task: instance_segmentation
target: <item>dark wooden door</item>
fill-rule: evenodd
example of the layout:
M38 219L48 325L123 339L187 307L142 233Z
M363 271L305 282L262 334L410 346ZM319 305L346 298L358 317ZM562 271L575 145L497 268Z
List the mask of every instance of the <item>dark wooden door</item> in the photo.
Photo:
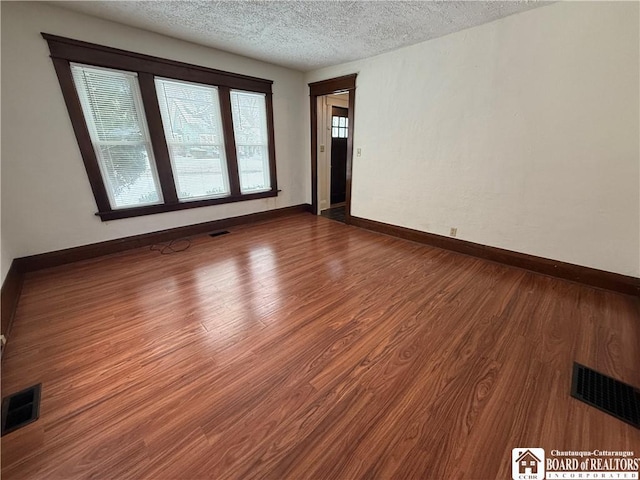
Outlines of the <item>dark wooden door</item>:
M348 127L348 109L332 106L331 133L331 204L344 202L346 198L346 167Z

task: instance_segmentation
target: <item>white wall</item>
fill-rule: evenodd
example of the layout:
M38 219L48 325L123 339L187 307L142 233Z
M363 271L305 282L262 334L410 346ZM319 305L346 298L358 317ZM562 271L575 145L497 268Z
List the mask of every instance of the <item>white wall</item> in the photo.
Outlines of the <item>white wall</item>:
M4 231L0 229L0 285L4 282L14 256L13 256L11 247L5 239ZM1 208L1 197L2 199L1 190L1 174L2 168L1 149L0 151L0 224L2 219ZM0 90L1 88L1 76L0 78ZM0 120L0 132L1 130L1 118ZM1 60L1 49L0 51L0 62ZM2 12L0 8L0 18Z
M458 237L470 241L633 276L640 276L639 31L639 3L571 2L554 4L372 58L312 72L305 77L310 82L357 72L354 148L362 148L362 157L354 157L352 213L360 217L448 236L450 227L458 227Z
M76 13L43 3L17 2L2 2L2 169L2 235L15 248L6 256L13 258L175 227L310 202L310 170L309 151L303 132L308 126L308 107L303 104L308 95L302 73ZM94 215L97 210L45 40L41 38L40 31L128 50L273 80L273 93L278 185L282 191L278 197L105 222Z
M14 257L12 253L12 249L6 240L5 237L4 231L0 231L0 285L4 282L12 261ZM0 172L1 170L1 158L0 160ZM0 200L1 198L1 192L0 194ZM1 206L1 199L0 204Z

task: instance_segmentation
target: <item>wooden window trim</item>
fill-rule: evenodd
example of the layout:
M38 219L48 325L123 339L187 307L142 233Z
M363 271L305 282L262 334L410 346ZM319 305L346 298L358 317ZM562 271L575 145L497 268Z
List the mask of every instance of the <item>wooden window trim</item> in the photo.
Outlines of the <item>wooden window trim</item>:
M206 206L225 204L271 197L277 196L277 192L270 190L256 193L237 195L231 195L223 197L195 200L170 204L157 204L138 207L100 211L96 213L104 221L168 212Z
M169 150L166 142L160 109L154 81L154 77L151 73L142 72L137 75L142 97L144 110L157 169L159 184L165 204L174 204L179 203L169 154Z
M234 130L233 126L232 111L230 95L230 87L222 86L218 88L223 132L225 140L225 152L229 171L238 171L237 151L236 147ZM229 174L229 183L230 191L232 196L241 196L239 176Z
M271 87L274 81L209 68L205 67L124 50L48 34L42 33L43 38L48 41L51 58L59 58L73 62L135 72L143 72L175 79L208 84L264 93L271 93Z
M42 37L47 41L52 59L98 209L97 215L104 221L180 210L278 196L277 184L272 92L273 81L269 80L222 71L185 63L94 44L49 34L41 33ZM71 72L71 62L133 72L137 73L146 118L164 202L160 204L115 209L111 207ZM155 76L216 86L219 94L231 194L224 197L179 202L177 194L154 83ZM231 89L265 94L268 138L270 189L262 192L241 194L236 148L231 111L230 94Z

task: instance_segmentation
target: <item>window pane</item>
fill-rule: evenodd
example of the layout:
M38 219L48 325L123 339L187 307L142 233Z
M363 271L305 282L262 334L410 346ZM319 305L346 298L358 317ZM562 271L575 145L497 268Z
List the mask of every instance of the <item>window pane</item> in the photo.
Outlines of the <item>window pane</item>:
M332 137L334 138L338 138L338 127L332 127Z
M109 176L109 182L114 189L113 195L115 202L114 208L159 203L159 198L156 178L150 167L146 147L142 145L101 145L99 149L101 162L106 165L105 170Z
M162 199L149 140L149 136L143 111L137 77L134 73L99 68L76 64L71 64L73 78L98 161L111 206L113 209L161 203Z
M339 120L339 126L341 127L345 127L346 123L345 120L347 119L344 117L340 117Z
M231 95L232 114L240 180L241 193L249 193L270 190L271 186L269 167L268 139L266 115L266 98L263 94L232 90Z
M339 117L335 116L334 116L332 118L332 126L338 127Z
M179 199L187 201L213 197L226 196L230 193L218 92L216 87L166 79L156 78L155 81L160 109Z

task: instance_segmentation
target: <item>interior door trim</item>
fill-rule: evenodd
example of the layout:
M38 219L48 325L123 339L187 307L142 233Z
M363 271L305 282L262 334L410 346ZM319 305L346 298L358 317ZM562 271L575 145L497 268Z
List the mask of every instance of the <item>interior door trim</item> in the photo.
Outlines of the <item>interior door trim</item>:
M310 94L311 148L312 199L311 200L312 210L314 214L318 215L318 169L317 148L318 144L317 131L318 126L317 115L317 98L320 96L348 91L349 93L348 112L348 120L349 126L347 140L346 181L345 218L345 223L351 224L351 194L352 174L353 152L353 135L354 125L356 80L357 74L348 75L311 83L309 84Z

